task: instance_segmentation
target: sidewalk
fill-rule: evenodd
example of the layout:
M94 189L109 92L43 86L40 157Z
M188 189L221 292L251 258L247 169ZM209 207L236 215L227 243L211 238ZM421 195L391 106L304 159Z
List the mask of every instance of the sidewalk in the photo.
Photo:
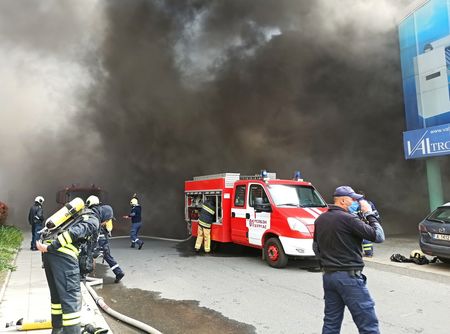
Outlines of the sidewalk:
M367 267L373 266L379 269L384 269L404 275L417 277L437 281L443 283L448 283L450 276L450 264L440 263L434 263L426 265L418 265L414 263L400 263L390 261L391 255L398 253L408 258L410 257L411 251L416 249L420 250L418 235L410 235L406 236L387 236L385 242L381 244L374 244L374 256L371 258L364 257ZM427 255L427 259L431 260L433 257Z
M50 320L50 295L44 271L42 267L41 255L40 252L29 250L30 241L29 237L25 239L15 261L16 271L12 272L9 278L5 283L4 295L0 297L0 333L8 333L17 332L15 326L9 328L5 328L6 323L14 322L14 325L21 317L25 320ZM82 307L82 324L90 323L96 326L109 329L108 333L112 333L96 304L82 283L81 285L83 298ZM51 329L43 330L23 331L22 333L51 334Z

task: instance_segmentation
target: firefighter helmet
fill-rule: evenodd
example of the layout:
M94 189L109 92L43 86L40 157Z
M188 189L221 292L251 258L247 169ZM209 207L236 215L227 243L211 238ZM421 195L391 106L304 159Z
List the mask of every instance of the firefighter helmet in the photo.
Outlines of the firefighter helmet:
M92 195L87 198L86 203L87 207L92 207L92 206L100 204L99 198L97 196L93 195Z
M137 198L132 198L130 202L130 205L133 206L137 206L138 205L138 201Z
M411 251L410 258L411 258L415 259L413 258L420 259L425 258L425 257L424 253L420 250L416 250L418 249Z
M43 196L38 196L35 198L35 202L40 203L38 204L43 204L44 202L45 201Z

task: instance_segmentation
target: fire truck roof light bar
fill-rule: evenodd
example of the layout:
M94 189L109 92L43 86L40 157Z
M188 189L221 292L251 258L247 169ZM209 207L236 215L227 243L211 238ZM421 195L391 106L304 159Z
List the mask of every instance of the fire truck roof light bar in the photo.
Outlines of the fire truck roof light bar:
M240 176L240 180L262 180L263 178L261 174L256 174L258 175L242 175ZM264 178L272 179L276 179L276 173L267 173L267 176Z

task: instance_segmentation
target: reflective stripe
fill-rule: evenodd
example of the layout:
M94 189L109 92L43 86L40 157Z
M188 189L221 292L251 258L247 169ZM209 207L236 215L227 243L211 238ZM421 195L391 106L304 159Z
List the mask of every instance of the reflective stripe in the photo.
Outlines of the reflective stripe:
M205 205L202 205L202 209L204 209L209 213L212 215L216 214L214 213L216 212Z
M62 308L61 304L51 304L51 314L54 315L58 315L62 314Z
M77 318L69 320L64 320L63 319L62 324L65 328L67 326L72 326L80 324L81 321L80 317L77 317ZM64 317L64 314L63 315Z
M63 314L62 315L62 320L63 318L62 325L65 326L71 326L79 324L81 322L80 315L81 317L81 312L73 312L75 313Z
M57 237L57 238L60 243L62 247L66 245L67 243L63 235L62 234Z
M72 242L73 242L69 232L67 231L66 231L61 235L63 235L68 244L72 244Z
M117 264L115 265L109 269L113 270L118 267L120 266Z
M65 247L60 247L58 250L58 251L69 255L75 257L73 258L78 259L78 255L79 253L74 246L70 245L66 245ZM69 246L70 246L76 250L74 252L74 250L69 248Z
M78 318L81 316L81 312L75 312L71 313L63 314L62 318L64 319L62 320L68 320Z
M206 223L200 220L198 222L199 225L205 228L209 229L211 228L211 224L210 223Z

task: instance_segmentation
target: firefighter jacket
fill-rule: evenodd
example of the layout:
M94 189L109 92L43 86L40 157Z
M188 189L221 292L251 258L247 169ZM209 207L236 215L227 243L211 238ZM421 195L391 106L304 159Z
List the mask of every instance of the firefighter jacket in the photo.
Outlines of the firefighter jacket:
M30 209L28 219L30 225L37 224L41 224L44 222L43 209L41 204L37 202L35 202L33 206Z
M314 251L319 258L321 265L325 271L352 270L362 270L364 266L361 245L363 239L369 240L378 243L383 242L385 238L383 229L374 214L372 213L366 217L368 222L367 224L354 215L349 213L341 207L334 205L329 205L329 210L318 217L315 222L315 229L313 247Z
M140 205L137 205L132 207L131 212L129 215L132 221L132 223L141 223L141 215L142 209Z
M62 229L52 238L48 240L44 240L48 245L48 252L59 254L64 254L78 259L79 251L80 246L91 238L97 239L99 224L99 220L92 210L86 209L78 216L77 216L67 229Z
M201 211L199 217L199 225L205 228L211 228L211 224L215 221L215 205L209 201L205 201L207 202L203 203Z
M100 236L107 237L109 233L109 232L106 225L102 225L102 223L109 221L114 218L113 217L113 209L108 205L96 205L91 208L94 213L98 219L100 224L99 228Z

